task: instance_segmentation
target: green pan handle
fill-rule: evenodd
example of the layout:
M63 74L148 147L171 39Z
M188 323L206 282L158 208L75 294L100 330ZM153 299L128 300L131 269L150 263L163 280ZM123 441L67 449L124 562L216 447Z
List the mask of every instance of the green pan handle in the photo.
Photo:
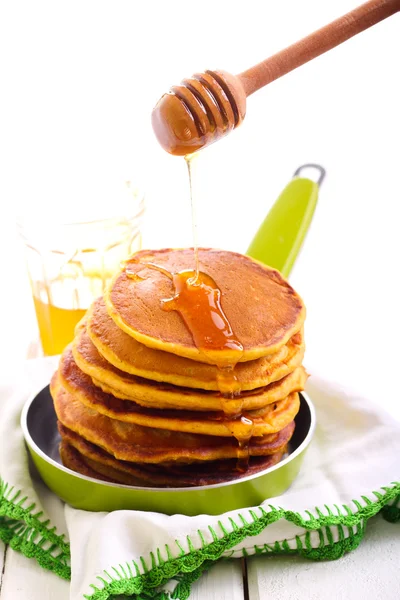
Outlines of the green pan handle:
M325 169L319 165L313 164L305 164L297 169L291 181L283 190L263 222L247 250L247 255L280 271L284 277L288 277L303 243L307 231L312 219L317 202L319 188L325 176ZM316 168L319 172L319 177L317 181L298 176L304 168Z

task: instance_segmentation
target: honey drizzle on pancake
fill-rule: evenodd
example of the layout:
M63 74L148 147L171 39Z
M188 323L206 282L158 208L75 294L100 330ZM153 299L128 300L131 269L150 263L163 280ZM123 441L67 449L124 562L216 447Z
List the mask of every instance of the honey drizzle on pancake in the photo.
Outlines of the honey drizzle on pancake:
M220 363L220 376L218 380L221 393L233 394L241 389L233 372L233 368L243 355L243 346L236 338L221 305L221 291L212 277L200 271L197 275L192 269L174 273L152 262L131 261L144 267L156 270L172 280L175 290L175 295L171 298L161 300L162 310L169 311L176 311L180 314L192 336L196 346L206 357L210 351L229 349L237 352L237 360L232 364ZM145 279L129 268L129 263L125 271L128 277L136 281Z
M243 400L240 396L240 385L234 371L235 366L243 354L243 346L234 336L228 320L223 311L220 300L221 292L216 283L211 277L199 270L198 245L196 209L196 173L198 153L184 156L188 169L192 218L193 240L195 263L195 271L191 279L189 272L176 273L173 280L176 292L175 296L169 300L163 301L163 309L168 310L177 310L181 316L192 335L197 348L207 356L207 350L217 350L227 348L239 351L237 360L228 365L223 363L217 365L218 369L217 381L220 392L221 408L224 414L224 425L238 441L238 470L244 471L248 467L249 457L249 442L254 430L254 425L252 420L242 415Z
M243 471L247 468L249 457L249 442L254 429L253 421L242 415L243 400L238 394L240 390L240 385L234 372L234 367L243 355L243 346L235 337L229 322L221 306L221 291L214 280L208 275L200 271L197 275L194 271L183 271L173 274L173 281L175 289L175 294L172 298L162 301L162 308L167 311L176 310L180 314L193 337L196 347L207 356L211 350L221 350L228 348L237 352L237 359L234 364L219 364L218 383L221 394L221 405L224 415L224 425L238 441L238 469Z
M254 430L254 424L253 420L243 415L243 409L244 399L240 394L240 385L234 371L235 365L225 366L217 365L218 368L217 379L218 386L221 393L220 401L222 410L224 415L223 424L238 441L238 462L237 466L238 470L242 471L246 470L249 460L249 443Z
M197 277L195 271L191 270L174 273L152 262L135 262L145 267L158 271L170 279L174 285L175 293L172 298L162 300L162 308L167 311L178 311L192 335L197 348L205 355L211 350L221 350L228 348L237 352L237 358L233 364L219 363L218 368L217 382L221 394L220 399L223 416L220 420L228 430L238 441L238 470L244 471L247 467L249 459L249 442L252 436L254 428L253 420L242 414L244 398L240 396L241 387L235 374L234 367L243 355L243 346L236 338L221 305L221 291L214 280L208 275L199 270ZM127 266L126 271L127 276L136 281L145 279Z
M222 422L228 430L238 440L238 470L243 471L247 470L249 459L249 443L254 431L254 421L242 414L244 400L240 395L241 387L234 370L243 355L243 346L236 338L221 305L221 290L211 276L199 270L195 192L195 179L194 172L198 154L184 156L188 169L191 203L195 269L173 273L155 263L135 261L136 263L158 271L172 280L175 290L174 297L161 300L163 311L178 311L191 334L198 350L206 356L212 351L227 349L237 351L237 359L228 363L222 361L218 365L217 385L221 394L220 399L223 416ZM129 269L129 263L125 273L134 280L139 281L144 278Z
M200 271L196 277L196 272L191 270L174 273L172 279L175 289L175 294L171 299L162 300L162 308L167 311L175 310L180 314L189 330L198 349L207 356L209 351L226 349L233 350L237 353L237 361L243 356L243 346L236 338L221 305L221 292L216 283L210 276Z

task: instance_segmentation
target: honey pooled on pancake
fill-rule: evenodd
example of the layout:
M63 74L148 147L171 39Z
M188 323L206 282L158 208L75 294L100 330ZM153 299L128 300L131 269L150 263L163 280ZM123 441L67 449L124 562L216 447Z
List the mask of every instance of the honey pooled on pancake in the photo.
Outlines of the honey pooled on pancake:
M272 354L287 343L290 338L301 329L305 318L305 309L302 300L289 284L277 271L241 254L220 250L199 248L199 269L214 280L221 292L221 306L237 339L243 347L240 363ZM193 248L147 251L140 251L127 261L122 269L114 278L104 296L109 314L119 328L144 345L198 361L214 364L234 364L237 359L237 350L226 347L220 350L209 349L206 355L197 348L192 335L180 315L176 311L164 312L161 301L173 297L175 292L172 278L148 265L153 264L171 274L193 269Z

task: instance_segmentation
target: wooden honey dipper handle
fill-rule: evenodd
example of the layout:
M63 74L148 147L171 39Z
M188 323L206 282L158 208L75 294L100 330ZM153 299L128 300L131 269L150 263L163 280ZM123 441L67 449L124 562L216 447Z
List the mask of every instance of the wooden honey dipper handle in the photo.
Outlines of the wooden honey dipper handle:
M166 151L175 155L185 155L195 152L226 135L242 122L246 113L246 97L282 76L342 43L400 10L400 0L370 0L352 11L260 63L236 76L221 70L215 71L209 70L182 81L181 85L172 87L170 93L163 95L153 110L152 115L153 128L159 142Z
M289 72L322 54L388 17L400 10L400 0L371 0L297 42L238 75L247 96Z

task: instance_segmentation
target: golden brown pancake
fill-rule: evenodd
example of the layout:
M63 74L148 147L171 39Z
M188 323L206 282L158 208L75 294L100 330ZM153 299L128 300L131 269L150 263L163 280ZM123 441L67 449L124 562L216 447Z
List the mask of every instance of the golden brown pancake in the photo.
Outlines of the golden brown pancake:
M284 400L287 396L293 392L299 392L304 390L305 385L308 375L303 367L299 367L292 373L281 380L263 388L243 392L234 398L240 398L243 403L242 407L243 411L256 410L264 407L270 404ZM150 402L146 403L148 408L156 407L162 409L208 411L213 411L218 412L221 408L221 397L219 393L199 390L199 391L189 388L179 388L180 393L174 395L172 391L169 395L170 403L159 402L159 397L149 397ZM114 389L94 378L92 378L93 383L105 392L123 400L135 401L134 397L128 395L122 391ZM143 397L137 403L144 406ZM224 406L229 402L225 399ZM181 403L179 406L178 402L178 398Z
M58 373L59 380L64 389L75 397L86 406L95 410L102 414L114 419L128 423L133 423L147 427L207 435L227 437L234 436L237 428L242 429L239 419L226 419L221 411L217 412L205 412L164 409L145 408L131 401L117 399L113 395L105 393L93 383L91 378L80 370L73 358L71 348L67 347L61 358ZM280 401L254 411L249 411L242 414L254 423L252 435L261 436L278 431L284 427L295 418L298 410L298 400L294 395L290 395Z
M125 263L103 298L97 300L77 328L74 342L62 355L58 371L50 383L61 438L60 451L64 464L76 471L101 480L139 486L180 487L213 484L253 474L280 461L294 431L294 419L300 407L298 392L303 389L307 376L301 364L304 354L303 326L305 311L302 301L278 272L242 255L211 249L199 249L200 269L205 275L207 287L186 286L175 274L193 269L193 249L140 251ZM181 295L164 311L162 302L175 296L175 282L183 286ZM185 317L173 310L190 296L198 302L185 307ZM238 457L245 460L248 452L248 469L238 474ZM209 323L204 331L195 331L199 323ZM204 312L201 298L212 307ZM214 339L213 328L222 333ZM211 352L206 339L212 339ZM193 329L188 329L184 317Z
M62 441L59 445L59 452L63 465L71 470L91 478L109 482L111 482L110 478L100 474L95 471L86 464L77 450L66 442ZM137 485L140 485L139 481Z
M153 486L160 487L176 487L199 486L215 484L251 475L268 468L279 462L286 451L284 446L274 453L263 457L252 457L246 470L242 472L238 471L236 460L215 461L204 465L169 465L165 467L154 465L141 464L118 460L97 446L86 441L76 434L59 424L60 433L62 438L60 451L64 465L92 477L98 477L110 481L127 485ZM81 464L81 470L77 469Z
M249 361L274 353L288 342L291 337L301 329L305 318L305 309L302 300L279 272L241 254L213 249L198 249L200 271L212 277L221 291L221 305L236 338L243 345L243 353L239 361ZM168 312L162 309L162 300L171 299L175 294L174 285L168 276L146 265L153 263L172 273L194 269L194 259L193 248L140 251L127 261L120 273L116 275L104 296L109 314L120 329L144 345L201 362L210 362L214 364L237 363L237 351L226 348L203 354L196 346L192 336L179 313L175 311ZM134 276L128 276L127 271L131 271Z
M218 376L220 372L217 366L199 362L147 347L140 343L120 329L108 315L103 299L98 298L87 313L87 320L80 323L76 330L76 338L74 342L74 356L83 371L88 372L84 365L92 363L93 370L88 374L114 388L110 380L104 381L104 373L107 369L106 362L120 371L155 381L173 384L178 386L217 391L219 390ZM236 365L234 372L242 390L249 390L263 387L281 379L292 372L301 365L304 355L304 343L302 330L291 337L286 346L274 355L248 362L241 362ZM101 363L93 356L93 352L85 334L85 326L92 342L105 361Z
M76 337L72 349L73 356L76 363L82 371L91 377L96 386L120 399L130 400L147 407L179 409L202 411L221 411L221 397L219 392L207 391L175 386L170 384L157 382L125 373L107 362L96 349L87 333L84 323L80 323L76 331ZM294 371L279 381L259 389L246 392L242 392L244 410L250 410L259 408L286 398L290 393L303 390L307 377L304 367L297 367Z
M159 463L171 461L182 462L209 461L237 457L239 450L238 441L234 438L229 438L180 432L144 426L112 419L83 404L73 395L64 389L55 374L51 382L51 391L57 416L62 425L73 431L88 441L98 446L119 460L125 460L131 462ZM263 456L271 453L271 438L267 435L249 440L249 456ZM290 433L291 423L287 423L281 434L289 435L289 440L293 429ZM299 406L298 394L291 394L292 402L297 403L296 414Z

